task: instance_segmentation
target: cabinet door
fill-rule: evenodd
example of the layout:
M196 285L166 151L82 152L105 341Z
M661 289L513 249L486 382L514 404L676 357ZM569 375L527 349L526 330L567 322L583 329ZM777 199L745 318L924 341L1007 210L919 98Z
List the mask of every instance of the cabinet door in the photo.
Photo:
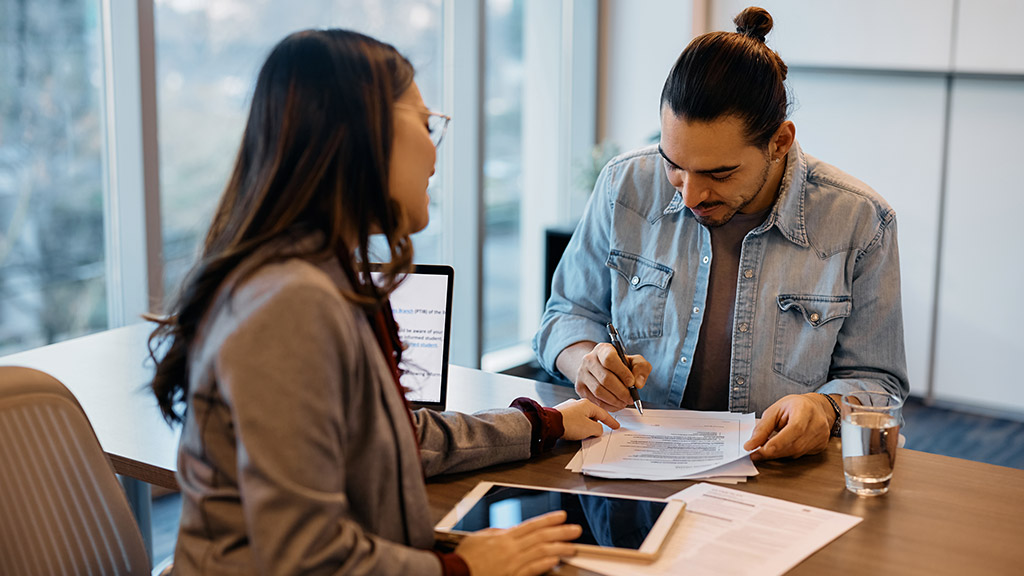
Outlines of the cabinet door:
M998 73L1024 73L1024 36L1021 32L1021 23L1024 19L1024 3L1019 0L972 0L959 2L954 59L954 69L963 72Z
M884 197L897 212L906 350L912 395L926 394L937 259L937 246L942 165L943 122L946 93L945 81L942 77L898 76L886 73L867 74L854 72L795 71L789 76L795 102L794 119L798 140L805 152L836 166L868 184Z
M791 0L762 0L756 4L770 11L774 21L773 31L768 37L768 44L777 51L788 65L884 69L903 69L945 71L949 69L952 48L953 0L859 0L855 2L836 0L795 1ZM747 0L716 0L711 4L710 29L736 31L732 19L751 3Z
M954 83L947 181L947 198L944 214L935 365L935 394L938 399L1024 413L1024 388L1020 381L1020 362L1024 355L1024 296L1024 243L1021 230L1024 213L1024 185L1020 170L1024 144L1024 80L958 79Z

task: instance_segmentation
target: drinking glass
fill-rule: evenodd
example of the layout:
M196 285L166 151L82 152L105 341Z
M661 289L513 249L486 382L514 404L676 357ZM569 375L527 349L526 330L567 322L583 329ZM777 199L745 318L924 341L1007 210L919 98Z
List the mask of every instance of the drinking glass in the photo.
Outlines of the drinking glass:
M899 438L899 431L903 421L901 411L904 402L900 397L886 392L862 391L844 395L841 399L841 431L844 474L847 490L862 496L876 496L887 493L893 473Z

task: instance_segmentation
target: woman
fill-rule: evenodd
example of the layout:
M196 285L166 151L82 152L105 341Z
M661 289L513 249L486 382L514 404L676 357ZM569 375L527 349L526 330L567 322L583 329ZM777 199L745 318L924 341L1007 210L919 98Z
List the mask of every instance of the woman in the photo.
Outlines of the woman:
M515 407L471 416L408 410L398 378L402 347L386 298L413 261L409 235L424 228L428 220L427 184L437 157L429 129L430 113L413 81L413 67L393 47L348 30L313 30L292 34L275 47L260 72L236 164L205 241L203 253L171 312L151 338L152 350L165 341L168 352L158 362L152 387L166 418L184 422L178 461L183 508L175 559L176 574L325 573L396 574L539 574L572 552L570 543L581 531L558 514L534 519L508 531L486 531L469 536L451 554L432 553L433 535L423 476L526 458L561 438L576 440L601 433L601 422L618 427L608 413L587 401L570 401L552 410L520 398ZM390 253L380 287L369 281L369 236L383 234ZM187 403L184 416L175 410L179 402Z

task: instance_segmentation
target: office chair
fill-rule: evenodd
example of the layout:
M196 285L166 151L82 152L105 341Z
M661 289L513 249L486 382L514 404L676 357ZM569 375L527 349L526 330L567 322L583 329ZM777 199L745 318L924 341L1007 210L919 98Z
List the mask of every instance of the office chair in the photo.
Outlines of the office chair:
M37 575L150 575L150 565L139 530L122 488L82 408L63 384L43 372L22 367L0 367L0 574Z

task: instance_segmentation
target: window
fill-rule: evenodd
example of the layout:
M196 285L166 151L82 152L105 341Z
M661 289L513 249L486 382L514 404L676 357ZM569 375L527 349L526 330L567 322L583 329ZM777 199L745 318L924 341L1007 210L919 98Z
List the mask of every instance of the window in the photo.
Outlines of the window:
M103 63L99 0L27 1L0 2L0 172L0 354L6 354L107 328L107 283L105 277L103 171L104 162Z
M296 3L279 0L157 0L155 14L161 189L166 293L171 296L196 257L213 211L229 175L240 142L252 89L260 67L271 48L287 34L307 28L340 27L356 30L392 44L412 61L417 70L416 81L429 108L442 108L442 35L441 0L326 0ZM431 225L414 239L418 262L441 261L439 234L442 224L441 194L432 192L439 186L439 173L431 184Z
M589 186L581 186L580 178L594 143L596 116L597 1L549 2L538 0L487 0L485 90L486 147L484 164L483 305L484 354L480 365L486 370L502 370L533 360L529 342L538 327L544 306L546 233L552 228L572 230L589 193Z
M510 347L520 342L520 276L517 266L509 264L519 260L520 220L522 174L523 0L488 0L486 6L486 46L484 111L485 133L484 179L483 310L483 349L485 353Z
M596 0L559 3L540 0L344 0L144 0L124 3L96 0L9 0L0 7L0 355L136 321L142 311L163 308L150 298L173 295L193 262L236 155L257 70L273 45L290 32L313 27L346 27L391 42L413 62L427 106L454 116L431 185L431 224L414 238L417 263L448 263L456 267L452 362L476 367L483 352L522 346L535 329L543 303L539 258L544 228L572 216L563 195L579 143L593 138L575 127L594 126L593 64L596 60ZM584 86L572 99L572 85Z

